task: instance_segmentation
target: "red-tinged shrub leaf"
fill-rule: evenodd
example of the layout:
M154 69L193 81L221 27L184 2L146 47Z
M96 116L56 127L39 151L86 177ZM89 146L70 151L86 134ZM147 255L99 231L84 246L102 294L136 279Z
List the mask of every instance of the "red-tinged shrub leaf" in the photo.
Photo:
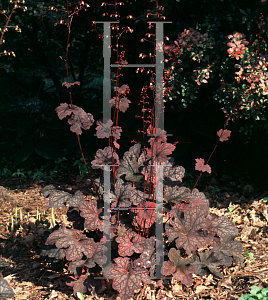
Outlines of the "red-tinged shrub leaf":
M72 114L72 110L70 109L68 104L66 103L61 103L60 106L59 106L55 109L58 116L60 120L61 120L67 116L70 116Z
M111 107L116 106L114 107L119 108L120 111L124 113L127 109L129 107L129 103L131 103L131 102L128 98L124 97L114 97L110 100L111 106Z
M102 124L104 123L102 121L98 121L96 122L98 126L96 128L97 133L96 134L98 138L109 138L111 135L111 127L113 123L113 121L109 119L106 124Z
M199 205L201 206L196 206L184 212L182 212L175 208L171 210L170 214L172 218L166 226L166 233L168 237L168 241L171 242L176 238L176 247L179 249L183 247L188 255L189 255L198 248L203 247L211 243L213 239L214 234L209 234L207 230L207 226L208 206L204 205Z
M118 237L115 239L118 244L119 242L118 249L118 254L123 257L128 256L130 256L134 254L134 252L136 253L140 253L142 252L144 248L145 238L140 236L136 232L132 231L126 231L122 236Z
M155 211L156 203L147 201L144 207L137 207L138 209L137 215L134 218L132 223L134 226L138 226L141 228L149 228L154 224L156 219L155 216Z
M0 277L0 298L1 300L4 299L2 300L9 298L16 296L15 295L12 288L10 286L9 288L8 282L4 279Z
M204 159L200 158L201 159L194 159L196 160L195 169L196 170L203 172L208 172L210 175L211 171L211 167L208 164L204 165L205 162Z
M152 283L147 270L139 265L140 263L138 259L133 263L130 262L130 258L126 257L119 257L114 259L115 263L111 265L110 272L111 278L114 278L113 282L112 287L120 293L119 295L122 300L127 300L133 296L135 290L140 289L143 282L148 284Z
M151 159L153 156L155 162L163 163L166 162L168 158L167 155L169 155L175 150L175 146L173 144L164 142L166 143L155 143L152 148L148 149L147 153L147 157Z
M102 213L102 208L98 209L97 206L97 201L95 200L91 201L85 201L81 204L79 206L81 213L80 212L81 217L85 218L85 220L84 227L88 229L93 231L97 229L98 229L101 231L103 231L103 219L102 221L99 217L100 213Z
M191 265L189 264L193 261L192 257L184 259L180 257L180 250L176 250L175 248L171 248L168 255L170 260L171 261L165 261L163 266L161 272L166 276L173 274L173 278L174 278L179 281L180 281L187 286L191 286L192 284L192 275L195 271L195 268Z
M84 253L88 257L92 257L95 248L95 244L94 239L88 238L83 234L81 234L80 230L70 229L65 228L62 225L59 229L50 234L46 241L46 245L50 245L55 244L57 248L66 248L66 259L70 261L74 261L82 258Z
M217 133L217 134L220 138L219 140L222 142L227 141L229 139L231 132L230 130L226 130L220 129Z
M108 146L109 147L105 147L102 151L102 149L97 150L96 152L95 159L91 162L93 170L94 169L100 168L104 171L104 167L100 165L106 164L110 164L115 165L119 163L119 159L118 155L114 152L112 147Z

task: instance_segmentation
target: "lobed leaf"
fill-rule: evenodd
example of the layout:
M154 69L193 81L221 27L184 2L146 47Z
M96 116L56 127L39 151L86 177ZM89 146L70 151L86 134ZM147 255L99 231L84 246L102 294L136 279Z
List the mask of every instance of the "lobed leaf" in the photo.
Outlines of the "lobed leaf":
M117 178L122 176L125 175L125 180L129 181L136 182L140 181L143 177L143 176L140 172L140 168L142 167L145 160L145 156L143 153L139 158L140 147L141 149L141 145L142 144L138 143L131 147L130 147L129 151L126 151L123 157L123 160L120 160L120 164L121 164L118 169L116 175Z
M201 159L194 159L196 160L195 169L196 170L203 172L208 172L210 175L211 171L211 167L207 164L203 164L205 163L204 159L200 158Z
M144 248L145 238L140 236L136 232L132 231L126 231L122 236L118 237L115 239L118 244L119 242L118 249L118 254L123 257L133 255L135 251L135 253L142 253L142 252Z
M195 271L195 268L191 265L190 264L193 260L193 258L187 258L185 259L181 258L180 254L180 250L176 250L175 248L171 248L168 255L170 260L171 261L165 261L163 266L161 270L162 274L166 276L171 275L177 280L180 281L187 286L191 286L192 284L192 275Z
M155 223L156 219L155 214L155 210L156 204L153 202L146 201L144 206L140 207L137 207L138 209L137 215L134 218L132 223L134 226L138 226L141 228L149 228Z
M98 209L97 206L97 201L95 200L92 201L87 201L81 202L83 203L79 205L80 212L81 211L80 215L85 218L85 220L84 227L90 230L94 230L98 229L101 231L103 231L103 219L102 221L99 217L100 213L102 213L102 208Z
M122 300L126 300L133 296L135 290L140 289L143 282L148 284L152 283L150 277L149 279L148 270L140 266L140 261L138 260L134 261L134 263L130 263L130 258L126 257L119 257L114 259L115 263L110 268L109 275L113 278L113 282L112 287L120 293L119 295Z
M207 225L208 207L205 205L201 205L199 206L195 206L191 209L182 212L176 208L171 210L170 214L173 218L169 221L170 225L166 223L166 233L168 237L168 241L171 242L175 239L176 241L176 247L179 249L183 247L188 255L189 255L199 247L203 247L211 243L213 239L213 235L209 233L207 229Z
M83 234L81 234L80 230L70 229L65 228L62 225L59 229L50 234L46 242L46 245L50 245L55 244L57 248L67 248L65 254L66 252L66 259L70 261L74 261L82 258L84 253L88 257L92 257L96 246L94 241L92 238L88 238Z

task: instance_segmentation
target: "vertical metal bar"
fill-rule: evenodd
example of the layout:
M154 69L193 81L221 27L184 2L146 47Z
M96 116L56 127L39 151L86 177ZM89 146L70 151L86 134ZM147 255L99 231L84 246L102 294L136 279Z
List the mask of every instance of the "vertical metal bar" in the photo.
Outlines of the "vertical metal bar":
M103 90L103 124L105 124L110 118L111 120L111 105L109 102L111 99L111 72L110 68L111 50L110 45L111 47L111 30L110 28L111 22L104 22L104 26L103 33L104 34L103 41L103 47L104 69Z
M155 127L158 128L164 129L164 109L163 94L164 96L163 89L163 78L164 62L163 41L164 35L163 22L156 22L156 38L155 42L156 48L156 82L155 80L156 88L156 94L155 115Z
M156 221L155 225L156 239L156 278L158 279L162 278L161 271L161 267L163 266L164 262L164 251L163 230L163 166L164 165L158 164L154 167L156 167L156 172L157 176L156 181L156 212Z
M103 255L106 255L107 259L106 263L104 264L103 265L103 269L108 266L111 262L111 238L110 229L111 225L110 220L110 166L108 165L104 165L104 226L103 237L106 237L106 241L103 245L104 247L104 245L108 248L107 252L103 246Z

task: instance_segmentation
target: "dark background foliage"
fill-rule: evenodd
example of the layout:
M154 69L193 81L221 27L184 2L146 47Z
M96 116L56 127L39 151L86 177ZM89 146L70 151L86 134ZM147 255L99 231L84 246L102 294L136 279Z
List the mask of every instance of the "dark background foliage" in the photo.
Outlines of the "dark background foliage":
M28 9L25 13L18 8L12 17L11 25L18 25L21 29L21 34L11 29L5 33L5 43L0 48L15 51L16 57L0 56L0 137L0 168L32 170L46 165L53 169L57 160L65 156L70 164L80 158L76 135L70 131L66 120L60 121L54 110L60 103L69 102L69 95L62 83L66 81L65 56L67 33L67 27L57 23L66 18L66 5L65 0L29 1L25 3ZM193 28L212 37L215 41L214 48L208 53L210 61L216 61L218 66L208 83L195 88L196 98L184 109L181 95L174 97L165 103L165 129L170 136L168 142L179 141L173 156L177 163L189 170L193 169L196 157L208 158L217 140L216 132L223 127L225 118L221 109L225 104L212 98L220 87L220 79L223 75L229 83L234 81L234 70L231 66L224 74L221 68L227 57L226 36L236 31L244 33L248 41L253 42L258 32L259 18L261 11L267 20L268 7L266 1L240 1L222 0L212 1L180 0L163 0L158 3L166 8L162 12L172 24L165 24L165 33L169 38L171 43L185 29ZM103 12L114 13L114 9L111 5L101 6L102 1L87 1L91 7L74 16L72 22L68 59L70 82L80 81L81 85L72 86L73 104L82 107L85 111L93 114L95 121L102 118L102 94L103 66L102 41L93 30L92 21L112 20L109 16L103 16ZM235 169L248 172L262 184L267 184L266 170L268 166L268 134L267 110L263 109L262 113L264 120L258 121L243 118L229 123L228 129L232 131L230 142L220 144L210 164L215 172L220 173L225 169L231 172ZM134 29L133 33L123 33L120 42L124 47L125 57L129 63L150 63L149 59L140 59L138 54L153 52L153 43L139 41L149 31L147 21L155 19L153 15L146 18L148 12L155 13L155 3L148 1L133 1L125 0L125 5L117 7L121 19L120 26L129 26ZM144 73L136 74L134 70L123 69L120 84L128 84L130 88L130 109L119 115L119 124L123 130L118 153L120 157L130 146L130 140L141 141L142 120L134 115L141 115L140 94L142 86L149 83L149 76ZM87 158L93 158L97 149L107 147L107 140L96 139L95 124L90 130L84 131L81 137L82 146ZM0 9L8 9L10 4L6 1L1 1ZM3 29L5 20L4 16L0 15L0 24ZM115 52L112 51L111 64L116 60ZM59 11L52 11L47 8L54 5ZM97 25L98 33L102 34L102 25ZM181 88L174 82L174 90ZM131 20L125 17L130 14L134 17ZM112 76L117 71L112 67ZM113 44L117 41L112 37ZM110 5L114 1L107 1ZM75 4L70 4L73 9Z

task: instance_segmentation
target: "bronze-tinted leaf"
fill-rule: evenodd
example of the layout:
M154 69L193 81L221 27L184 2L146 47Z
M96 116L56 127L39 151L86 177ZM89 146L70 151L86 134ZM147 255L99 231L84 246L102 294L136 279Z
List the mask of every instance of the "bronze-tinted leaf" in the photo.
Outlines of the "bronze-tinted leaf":
M172 275L176 280L180 281L187 286L191 286L192 284L192 275L195 271L195 268L191 265L189 264L193 261L192 257L184 259L180 257L180 250L176 250L175 248L171 248L168 255L170 260L171 261L165 261L161 271L165 276Z
M121 236L116 238L116 242L119 243L118 248L118 254L123 257L128 256L130 256L134 254L134 252L136 253L140 253L142 252L144 248L145 238L137 234L136 232L132 231L127 231Z
M126 257L119 257L114 259L115 263L111 266L110 270L110 274L113 279L113 283L112 287L120 293L119 295L122 300L128 300L134 293L134 291L141 288L142 282L149 284L152 282L148 274L148 270L140 266L140 262L141 261L137 260L133 263L130 262L130 258Z
M59 229L50 234L46 242L46 245L50 245L55 244L57 248L67 248L65 254L66 252L66 259L70 261L74 261L82 258L84 253L88 257L92 257L95 247L95 243L92 238L88 238L83 234L81 234L80 230L70 229L65 228L62 225Z
M173 218L169 221L170 225L166 223L166 233L168 237L169 242L172 242L175 238L176 242L176 247L179 249L183 247L188 255L189 255L199 247L203 247L211 243L214 235L209 233L207 230L207 226L208 206L204 205L195 206L191 209L187 210L184 213L177 209L172 209L170 213Z
M100 219L99 216L102 211L102 208L98 209L97 206L97 201L95 200L91 201L87 201L81 202L83 203L79 205L79 208L81 211L80 215L85 218L85 220L84 227L90 230L94 230L98 229L101 231L103 231L103 220Z

